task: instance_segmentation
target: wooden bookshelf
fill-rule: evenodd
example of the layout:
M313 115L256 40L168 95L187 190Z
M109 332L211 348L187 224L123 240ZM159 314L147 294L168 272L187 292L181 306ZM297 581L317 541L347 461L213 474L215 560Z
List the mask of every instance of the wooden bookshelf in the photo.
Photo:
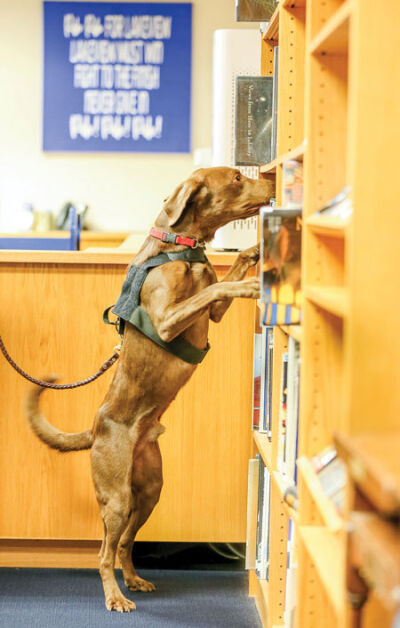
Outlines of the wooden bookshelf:
M278 135L276 159L260 167L260 176L275 176L277 205L281 204L282 163L290 158L304 161L304 190L302 256L303 309L301 326L274 328L273 427L278 414L279 375L274 372L291 336L301 343L301 368L298 475L298 509L295 513L284 501L285 484L277 469L277 435L272 428L271 442L264 434L254 434L252 454L260 453L271 472L270 539L275 550L269 555L269 583L256 583L252 572L250 592L255 596L264 627L285 626L286 547L288 519L292 519L297 533L297 564L296 628L391 627L397 604L388 609L378 591L370 595L359 624L347 598L345 574L349 554L345 521L355 520L350 511L355 482L369 502L388 515L398 517L400 498L399 445L400 387L400 335L396 333L400 298L398 275L400 248L398 242L397 177L397 149L400 144L400 65L393 63L397 50L400 2L388 0L382 8L372 0L280 0L261 44L262 66L270 75L273 47L279 45ZM341 516L327 498L310 461L327 446L333 446L334 442L349 469L345 512ZM353 208L351 218L337 218L318 212L344 188L348 186ZM360 548L370 532L363 522L356 540Z

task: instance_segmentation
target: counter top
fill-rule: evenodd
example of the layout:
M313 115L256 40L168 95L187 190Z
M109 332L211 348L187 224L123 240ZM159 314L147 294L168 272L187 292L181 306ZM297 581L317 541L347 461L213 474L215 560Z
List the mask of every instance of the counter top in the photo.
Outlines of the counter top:
M121 265L126 266L130 264L135 253L118 248L106 248L102 249L98 248L88 249L84 251L45 251L13 250L0 250L0 264L27 264L96 265ZM206 253L211 263L215 266L230 266L237 257L237 253L218 252L209 249Z

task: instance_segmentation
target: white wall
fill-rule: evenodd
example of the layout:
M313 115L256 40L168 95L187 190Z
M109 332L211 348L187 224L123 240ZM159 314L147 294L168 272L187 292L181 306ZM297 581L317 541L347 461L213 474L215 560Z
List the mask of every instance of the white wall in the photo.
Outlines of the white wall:
M37 209L58 211L64 201L87 202L90 206L90 220L92 228L110 231L147 230L161 206L162 201L193 169L193 155L116 154L90 153L45 154L41 150L42 54L42 0L0 0L0 83L1 87L0 110L0 207L2 212L13 212L25 201L32 201ZM211 146L211 91L213 31L219 28L250 28L252 24L239 25L234 20L235 0L193 0L192 149Z

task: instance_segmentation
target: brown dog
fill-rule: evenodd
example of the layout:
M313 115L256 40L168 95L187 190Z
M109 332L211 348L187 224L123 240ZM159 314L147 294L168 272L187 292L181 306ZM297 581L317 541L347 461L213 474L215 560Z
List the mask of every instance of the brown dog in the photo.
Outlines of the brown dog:
M155 586L136 575L131 556L135 535L148 518L159 499L162 483L162 469L160 452L157 440L164 428L160 423L161 416L194 371L195 366L160 347L131 324L127 323L120 357L112 384L98 412L92 429L78 434L67 434L52 427L39 412L39 397L44 389L36 387L30 393L27 404L27 414L33 430L50 447L63 451L91 449L92 474L105 532L100 555L100 571L104 588L107 610L131 611L136 605L122 594L116 581L114 571L115 557L118 550L126 586L131 590L152 591ZM259 279L242 280L248 269L258 262L259 250L257 246L241 253L220 284L210 263L175 261L150 269L140 293L141 305L150 318L160 338L168 343L179 336L198 349L204 349L207 343L209 320L220 322L234 297L259 298ZM155 224L158 229L197 239L200 244L210 241L218 228L233 220L255 215L261 205L266 203L273 194L273 185L269 180L250 180L229 167L196 170L165 202ZM133 261L135 267L163 252L187 250L183 245L169 244L149 236Z

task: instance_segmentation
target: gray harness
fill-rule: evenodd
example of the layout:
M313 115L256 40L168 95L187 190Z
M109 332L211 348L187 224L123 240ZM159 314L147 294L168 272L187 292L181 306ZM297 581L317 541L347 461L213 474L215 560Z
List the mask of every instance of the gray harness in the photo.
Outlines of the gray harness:
M203 360L210 347L208 343L205 349L199 349L184 339L181 335L169 342L164 342L157 333L149 316L140 304L140 295L143 284L149 271L153 268L177 260L193 263L206 263L208 259L201 248L187 249L183 251L162 253L149 259L141 266L132 265L129 269L119 297L112 310L120 319L119 323L120 333L122 333L124 325L120 325L122 321L128 321L147 337L167 351L187 362L193 364L198 364ZM107 323L109 307L107 311Z

